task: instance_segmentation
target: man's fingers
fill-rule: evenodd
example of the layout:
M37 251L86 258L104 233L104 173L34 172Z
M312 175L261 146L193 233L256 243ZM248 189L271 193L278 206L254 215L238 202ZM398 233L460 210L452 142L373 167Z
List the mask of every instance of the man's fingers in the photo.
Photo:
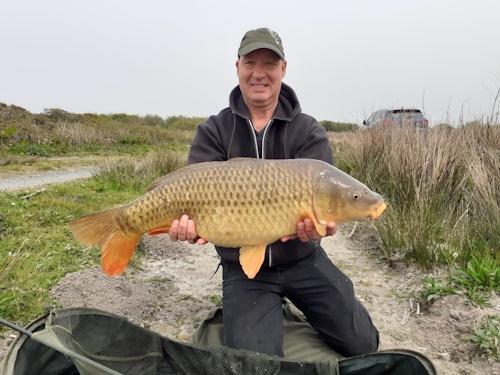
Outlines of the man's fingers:
M202 238L198 238L196 241L196 244L201 245L203 245L207 243L207 241L206 240Z
M337 228L336 229L336 224L333 222L329 222L327 225L326 231L326 235L328 236L332 236L332 235L336 234Z
M298 237L296 234L292 234L294 235L289 235L281 238L282 243L283 242L286 242L290 240L295 239Z
M175 243L178 239L178 232L179 220L174 220L171 225L168 233L171 241Z
M309 238L307 230L307 226L305 222L306 221L302 222L298 222L296 226L297 233L297 237L303 242L306 242L310 240L312 238Z
M188 220L187 223L187 239L190 244L195 244L198 238L198 237L196 233L195 224L193 220Z
M309 239L313 239L315 240L320 238L319 234L318 234L314 225L312 221L311 220L306 218L304 221L305 232L308 238Z
M180 241L184 241L188 239L187 233L188 227L188 219L189 219L187 215L182 215L182 216L179 222L178 231L178 238Z

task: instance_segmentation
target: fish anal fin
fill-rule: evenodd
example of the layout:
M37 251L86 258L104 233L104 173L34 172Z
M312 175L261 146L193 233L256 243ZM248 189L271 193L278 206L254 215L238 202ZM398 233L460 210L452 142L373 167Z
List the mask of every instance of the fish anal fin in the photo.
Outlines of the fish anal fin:
M241 247L239 253L239 260L243 270L249 279L254 279L261 267L264 261L265 255L266 245L257 245L255 246L249 246Z
M141 236L135 237L127 237L121 232L114 232L103 245L101 253L101 264L103 272L110 276L120 275L124 271L132 256Z
M168 234L169 230L170 230L170 226L167 226L163 227L159 227L151 230L147 232L149 234L147 235L153 236L161 234Z

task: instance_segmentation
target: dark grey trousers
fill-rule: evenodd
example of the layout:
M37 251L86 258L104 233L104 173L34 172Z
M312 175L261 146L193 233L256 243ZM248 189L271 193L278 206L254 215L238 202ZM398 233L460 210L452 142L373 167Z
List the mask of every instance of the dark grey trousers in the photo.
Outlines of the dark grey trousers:
M333 264L319 245L315 253L293 264L273 267L263 267L253 280L247 278L238 263L222 261L223 271L223 316L226 345L236 349L245 349L283 357L283 323L282 300L285 296L303 312L309 322L318 332L321 338L336 351L342 355L348 357L369 353L378 350L379 335L367 311L355 297L352 281Z

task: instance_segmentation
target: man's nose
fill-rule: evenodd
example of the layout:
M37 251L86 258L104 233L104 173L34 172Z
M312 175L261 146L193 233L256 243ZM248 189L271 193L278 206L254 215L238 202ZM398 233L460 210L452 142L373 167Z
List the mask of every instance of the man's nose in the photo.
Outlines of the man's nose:
M253 76L257 78L261 78L265 76L265 72L264 65L262 64L256 64L253 71Z

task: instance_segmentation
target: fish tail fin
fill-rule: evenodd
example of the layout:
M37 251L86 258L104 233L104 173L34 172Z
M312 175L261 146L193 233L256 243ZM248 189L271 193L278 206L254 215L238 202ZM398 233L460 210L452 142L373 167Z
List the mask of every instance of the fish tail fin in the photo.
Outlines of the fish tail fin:
M97 212L83 216L70 223L70 228L75 239L80 242L89 245L103 245L101 253L101 262L103 271L110 276L118 275L122 273L132 256L136 246L141 237L141 234L131 236L124 233L118 224L116 218L119 214L119 207Z
M253 279L261 268L265 258L266 245L258 245L256 246L251 246L241 247L240 250L239 260L243 270L249 279Z

